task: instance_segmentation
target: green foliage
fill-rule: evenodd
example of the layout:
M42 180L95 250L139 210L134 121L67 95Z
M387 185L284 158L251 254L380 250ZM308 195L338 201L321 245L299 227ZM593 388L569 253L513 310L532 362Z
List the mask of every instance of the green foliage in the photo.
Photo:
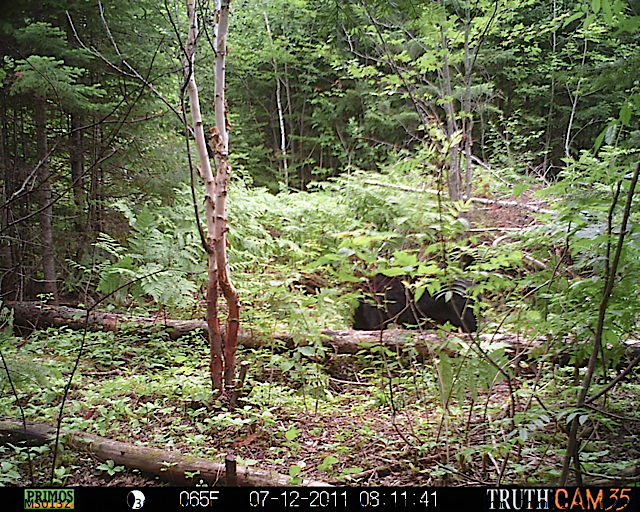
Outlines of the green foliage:
M50 386L50 380L53 376L60 377L56 372L42 365L41 362L34 361L33 357L18 355L13 355L11 360L7 362L7 367L2 369L0 373L0 385L6 389L8 388L8 384L7 375L9 375L13 384L17 389L21 389L26 386L32 386L34 385L46 388ZM5 357L11 354L11 350L6 350L10 347L6 345L2 347L3 353L7 353Z
M103 463L97 466L96 469L106 472L109 476L113 476L118 473L124 471L126 468L120 465L115 465L114 460L108 460Z
M447 408L452 400L463 403L468 390L472 401L476 400L482 391L487 392L500 381L510 377L510 372L507 365L508 359L504 345L497 343L486 343L470 344L460 340L450 340L442 346L438 356L438 367L442 385L442 408ZM446 350L453 351L456 357L451 357Z
M12 334L13 326L13 311L0 303L0 322L2 330L0 332L0 349L3 363L0 367L0 389L7 391L12 389L9 383L9 377L15 390L29 389L34 386L44 389L50 388L52 378L60 378L59 372L45 365L33 355L17 350L16 341Z
M89 54L83 50L70 48L65 33L62 29L47 22L37 21L30 24L18 30L15 35L17 43L22 47L22 54L26 56L31 55L54 56L62 58L66 61L70 61L74 60L80 62L88 63L90 59Z
M259 264L287 264L295 266L301 266L313 260L326 251L328 247L335 247L336 242L333 233L357 222L344 199L339 195L283 192L275 196L263 189L248 188L241 182L233 184L230 194L235 198L229 206L230 231L229 236L230 243L229 250L230 263L233 269L241 271Z
M487 134L495 148L492 153L498 157L501 150L511 159L525 156L532 170L541 163L561 168L568 149L572 156L577 157L580 151L591 147L598 134L604 134L616 121L621 106L637 87L626 70L627 65L634 66L637 54L635 47L637 42L614 30L610 14L590 12L588 4L583 2L570 3L562 7L557 4L528 2L520 5L511 17L497 19L499 30L491 38L493 51L487 54L487 63L504 98L496 102L501 118L496 119L495 131ZM623 10L623 2L618 2L618 8Z
M88 64L88 55L81 50L69 48L63 30L44 22L37 22L18 30L16 34L17 41L23 48L22 55L27 57L14 61L13 69L16 79L10 89L10 94L21 94L30 93L43 98L52 98L66 109L94 111L96 102L106 94L99 84L85 85L82 80L87 73L87 69L64 64L68 61L83 64Z
M181 203L173 207L162 207L153 211L146 206L136 214L123 201L113 205L122 212L130 224L131 230L127 246L123 247L107 234L100 234L96 247L109 256L110 263L103 263L100 267L100 280L97 290L103 293L108 294L116 293L115 298L124 298L129 293L142 304L147 296L152 298L155 303L173 308L186 309L193 307L197 298L196 293L201 285L205 269L201 243L193 224L184 192Z
M342 478L375 468L350 457L359 447L412 467L414 477L457 479L478 461L506 469L500 474L514 484L553 483L557 461L549 454L563 448L566 436L557 425L617 429L609 417L574 407L581 364L590 356L606 279L621 230L622 206L639 143L638 20L626 2L451 2L416 4L402 1L335 4L310 0L277 0L264 5L238 0L232 18L227 90L230 111L232 180L229 199L229 264L242 301L242 323L263 335L286 329L294 344L276 342L241 354L251 362L251 393L235 412L209 402L205 343L199 334L171 343L166 335L129 326L119 333L89 333L71 392L71 413L63 424L125 439L143 435L150 444L183 448L215 457L224 445L263 442L296 484L308 468ZM58 262L70 262L63 275L67 292L100 292L118 305L162 306L187 317L198 307L205 276L205 260L188 187L181 125L130 71L135 68L172 106L179 103L180 82L171 20L182 31L185 20L156 2L112 2L101 11L78 2L67 7L82 40L105 56L108 63L81 50L59 4L45 2L35 14L32 4L10 5L0 28L3 159L2 292L11 293L24 276L40 281L35 192L38 187L34 99L47 98L47 126ZM323 342L323 329L346 328L359 293L357 283L374 273L415 278L411 288L417 297L459 277L472 278L483 330L545 335L546 342L527 360L512 360L506 347L464 336L429 359L415 342L398 334L398 350L372 343L328 373L334 355ZM0 341L18 397L10 394L5 371L0 372L0 414L16 416L18 399L29 419L54 422L66 375L72 366L83 335L62 329L36 331L25 344L12 337L9 321ZM557 184L539 194L555 212L520 232L468 234L470 226L484 228L483 213L465 203L447 203L422 188L444 189L452 155L464 144L462 127L472 122L473 154L492 166L484 170L474 166L473 196L514 195L522 200L558 177ZM633 205L605 318L598 387L607 385L613 368L625 361L624 341L637 331L640 306L637 211ZM598 459L616 455L598 439L585 441L583 463L617 476L624 464ZM19 485L27 452L0 450L0 484ZM197 64L205 121L212 124L210 66ZM286 187L276 91L280 88L289 174ZM433 470L430 464L444 434L450 458ZM625 391L606 402L618 407L639 390L624 382ZM213 54L203 31L197 62L209 63ZM55 470L55 483L63 485L73 474L67 462ZM528 364L541 369L534 384L518 373ZM311 294L303 282L311 274L326 281ZM122 471L110 460L98 467L110 478ZM401 439L378 427L389 415ZM458 263L459 253L476 258L467 269ZM521 405L528 404L511 416L504 403ZM564 358L576 367L570 370L555 367ZM327 423L309 428L315 414ZM487 228L502 228L500 215Z
M590 335L595 329L598 316L593 313L598 309L619 235L625 192L629 185L629 170L636 157L623 150L604 148L598 157L584 151L579 160L570 163L563 174L563 180L548 190L548 194L563 198L564 204L546 224L528 231L527 244L566 247L564 259L553 262L554 267L539 273L526 282L525 287L539 286L539 299L544 322L537 325L542 331L549 329L560 334L574 331L580 337ZM635 329L639 304L636 284L640 267L635 256L639 239L635 229L636 215L633 211L622 249L616 282L610 301L605 329L608 343L616 341ZM579 275L572 276L552 269L564 267L568 262Z
M63 65L63 61L57 60L53 57L48 57L33 55L22 62L18 62L16 66L16 73L20 74L20 79L15 82L11 89L11 94L18 94L26 92L33 92L40 97L53 97L68 108L81 108L89 110L96 99L104 95L104 91L100 90L99 85L87 86L77 83L83 72L82 70Z
M450 449L458 455L440 470L454 479L461 469L477 469L472 462L488 457L499 461L510 453L508 483L548 482L555 451L564 442L565 434L554 426L575 417L586 426L596 421L610 428L610 417L563 407L564 374L550 372L540 377L540 387L532 389L528 380L518 392L519 404L535 395L534 406L518 412L511 425L509 418L497 419L505 404L488 401L488 397L504 388L482 349L504 368L503 349L487 345L476 346L459 342L445 364L441 353L437 366L418 363L411 354L411 344L406 341L404 354L385 348L385 365L377 343L338 365L357 386L335 389L335 378L330 393L316 394L310 407L307 393L301 393L301 381L289 377L296 367L284 365L295 356L268 348L242 351L240 357L250 362L250 393L235 411L227 411L209 402L208 362L202 356L207 350L205 341L197 335L172 342L157 333L140 331L138 327L118 333L89 333L79 375L71 389L69 413L62 421L66 428L84 430L123 441L146 435L149 446L167 447L214 459L221 457L229 443L236 442L239 455L250 463L257 443L268 451L277 465L296 483L311 470L335 476L358 486L360 473L376 468L376 460L367 462L373 445L379 457L396 460L399 469L411 465L414 478L436 474L436 470L420 462L420 456L406 462L406 443L394 434L399 429L411 443L412 453L427 455L443 443L435 441L443 408L437 397L439 384L434 368L439 369L449 392L447 439ZM82 334L53 329L36 333L23 348L37 354L59 372L67 372L75 358ZM64 381L55 379L48 391L37 385L23 388L30 398L25 406L26 418L52 424ZM26 451L0 451L0 479L7 484L24 483ZM614 474L621 461L598 461L594 454L604 449L601 442L591 443L585 462L599 471ZM66 462L55 471L59 485L74 478L78 464ZM117 478L123 468L110 461L97 465L106 478ZM6 394L0 396L0 415L13 415L12 397ZM315 355L298 350L301 376L304 359ZM317 371L329 380L324 365L317 365ZM479 418L488 414L493 420L485 423ZM628 398L628 391L620 390L620 397ZM106 358L105 349L112 350L111 358ZM391 426L391 416L395 417L395 431ZM118 373L103 370L117 367Z
M20 474L17 470L17 465L11 462L7 461L2 461L0 464L0 486L15 485L20 479ZM3 447L0 450L4 451L7 448Z

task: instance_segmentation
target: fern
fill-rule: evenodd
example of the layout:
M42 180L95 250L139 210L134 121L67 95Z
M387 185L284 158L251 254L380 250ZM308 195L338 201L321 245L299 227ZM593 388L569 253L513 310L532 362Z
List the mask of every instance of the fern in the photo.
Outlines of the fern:
M478 346L468 344L460 340L452 341L446 344L447 349L452 350L456 353L457 357L452 357L443 352L439 353L438 367L443 387L444 399L444 405L448 404L451 399L456 399L460 403L464 402L466 391L470 392L475 401L480 390L487 391L506 376L497 367L502 368L505 373L509 370L507 365L508 359L506 352L506 346L500 343L481 342Z
M97 290L105 294L114 294L114 300L118 303L123 303L125 299L134 300L141 304L149 300L158 305L178 309L186 309L194 306L197 291L202 284L205 273L205 258L196 228L191 220L192 211L185 195L177 195L184 200L173 207L159 207L152 209L145 205L139 212L135 212L122 201L113 204L130 223L131 233L125 246L103 233L99 237L95 247L102 250L107 259L99 265L100 278Z

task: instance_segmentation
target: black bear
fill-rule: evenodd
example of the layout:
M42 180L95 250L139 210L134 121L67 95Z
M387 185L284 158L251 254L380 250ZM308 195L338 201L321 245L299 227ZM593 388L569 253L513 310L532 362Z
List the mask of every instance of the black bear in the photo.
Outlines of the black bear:
M473 282L458 278L447 290L443 290L432 296L426 290L418 301L414 301L413 295L403 284L401 278L395 277L389 277L378 274L365 283L364 291L373 296L373 300L361 301L354 314L354 329L365 330L375 330L385 328L391 323L402 325L417 325L426 320L432 320L439 324L444 324L448 322L455 327L460 327L465 332L475 332L477 328L477 322L472 309L473 300L467 296L466 291Z
M384 328L389 324L394 322L399 324L410 323L415 317L411 309L412 298L400 279L396 277L389 277L379 274L366 281L363 287L364 292L374 297L367 302L361 301L354 314L354 329L365 330L374 330Z

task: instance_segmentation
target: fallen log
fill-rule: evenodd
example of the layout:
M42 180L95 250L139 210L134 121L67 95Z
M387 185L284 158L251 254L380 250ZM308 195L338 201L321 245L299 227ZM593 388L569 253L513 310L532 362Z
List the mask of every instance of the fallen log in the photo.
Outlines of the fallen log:
M89 452L101 461L112 460L118 465L123 465L131 469L135 468L146 474L157 476L162 480L178 485L192 485L202 480L211 485L224 486L226 481L225 464L186 455L176 451L169 451L112 440L81 431L66 432L64 436L69 446L77 450ZM29 422L24 426L20 420L10 419L0 419L0 439L13 436L12 443L26 436L35 439L46 437L50 440L55 440L55 428L44 424ZM290 477L273 472L239 465L236 469L236 482L238 486L263 487L290 486ZM312 480L303 480L300 486L329 486L328 483ZM198 472L194 478L187 477L187 473Z
M450 355L455 355L453 350L447 349L446 342L457 336L470 344L474 340L508 345L512 351L511 358L516 360L533 348L541 346L545 342L544 338L527 339L517 334L465 334L451 333L443 335L435 332L387 329L382 332L345 329L321 331L323 344L335 354L354 354L363 348L381 343L390 348L399 351L406 347L407 342L413 340L420 360L428 360L434 351L443 350ZM117 331L124 325L136 325L142 327L153 327L165 329L173 340L199 329L208 337L207 322L200 320L176 320L160 316L154 318L118 314L110 312L92 311L88 316L85 310L63 306L44 305L31 302L9 302L5 304L14 309L14 326L26 328L30 330L51 327L68 327L72 329L82 329L86 325L89 330ZM282 341L289 350L297 345L289 332L276 332L266 336L251 329L240 329L238 333L238 343L248 348L258 348L266 345L275 340ZM625 344L632 358L640 354L640 342L636 340L625 340ZM563 366L569 362L568 354L564 360L559 355L553 360Z
M118 331L125 325L133 324L143 328L154 327L166 330L173 340L197 330L208 336L207 322L201 320L176 320L160 316L154 318L126 315L109 312L93 311L88 314L85 310L64 306L54 306L31 302L10 302L5 305L14 309L14 326L25 328L31 330L52 327L66 327L78 330L86 327L90 330ZM393 349L401 349L411 339L416 340L416 348L420 356L426 359L431 350L441 347L445 341L457 335L470 342L470 335L449 334L444 337L434 332L409 331L400 329L387 329L382 332L345 329L322 331L323 344L335 353L346 354L354 354L366 346L381 343ZM291 334L287 332L275 332L268 336L262 335L253 329L239 329L238 338L239 343L248 348L257 348L265 345L274 340L282 341L290 349L296 346ZM509 344L519 353L533 346L539 345L540 340L529 341L525 342L520 336L509 334L483 334L474 336L475 339Z
M167 332L171 339L176 339L198 330L208 339L208 326L205 320L177 320L169 318L164 315L158 315L154 317L145 317L100 311L89 311L73 307L48 305L37 302L5 302L6 306L13 309L14 313L13 324L17 331L23 334L39 329L51 327L67 327L74 330L80 330L86 328L92 331L100 330L117 332L125 326L135 325L141 328L154 328L161 329ZM241 329L238 338L242 345L252 348L264 345L264 338L251 329ZM284 341L288 347L293 347L293 341L290 335L286 333L276 333L270 338Z
M47 305L37 302L8 302L4 304L14 310L14 326L31 330L40 329L48 327L58 327L65 326L75 330L86 328L92 330L119 331L123 325L132 323L147 327L158 326L167 330L172 339L176 339L186 334L199 329L208 334L207 323L203 320L175 320L160 316L154 318L148 317L133 316L101 311L91 311L88 315L86 310L71 307Z

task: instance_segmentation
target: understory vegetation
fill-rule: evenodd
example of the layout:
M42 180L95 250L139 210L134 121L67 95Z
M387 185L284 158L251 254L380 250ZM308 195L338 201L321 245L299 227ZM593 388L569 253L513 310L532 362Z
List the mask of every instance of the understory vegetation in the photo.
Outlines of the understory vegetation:
M232 446L240 463L290 474L292 484L302 477L342 484L377 485L472 485L496 483L499 474L504 485L554 484L559 475L560 456L567 437L562 427L570 415L578 414L581 422L594 428L589 438L584 440L582 459L585 473L598 480L633 475L632 455L637 445L636 431L623 417L634 417L637 407L627 398L638 394L638 383L626 382L610 395L607 411L579 412L571 408L576 392L573 372L569 367L552 369L534 383L534 376L510 377L516 389L512 398L506 385L493 382L496 374L470 355L466 370L452 362L438 361L451 395L445 409L433 367L412 359L409 341L405 359L387 349L385 368L379 347L352 356L332 358L329 368L266 350L241 350L240 358L251 363L251 392L236 411L219 410L209 403L208 367L200 355L207 347L199 335L173 344L160 334L125 331L119 335L91 334L69 397L62 426L71 430L77 429L116 439L136 441L220 461ZM27 418L55 425L59 411L59 401L82 334L51 329L40 333L29 342L30 350L44 360L32 362L48 374L44 385L29 380L21 385L20 395ZM63 450L54 478L54 484L101 484L114 478L122 484L137 484L121 465L110 470L89 456ZM28 483L27 449L7 445L3 447L2 478L3 484ZM34 483L43 485L50 479L50 446L32 449ZM518 404L516 414L511 418L505 405L513 398ZM13 400L3 399L3 412L15 414ZM4 356L15 356L6 346ZM117 367L118 373L104 372Z
M115 1L76 3L64 12L56 2L11 7L0 29L0 290L0 486L159 485L164 478L72 449L67 437L72 430L222 462L232 452L239 464L284 474L292 486L311 481L360 486L569 485L631 486L640 482L640 324L640 212L638 205L640 84L637 79L640 19L636 3L605 0L554 2L318 2L311 0L233 1L227 81L230 135L227 248L229 271L240 299L240 345L236 357L246 371L234 408L212 392L208 335L198 328L174 340L164 327L163 320L204 320L207 314L207 257L203 245L205 192L193 184L198 180L181 74L183 5ZM377 274L399 278L415 298L440 293L449 301L451 284L464 282L479 328L473 333L430 323L359 334L352 328L355 309L367 296L362 284ZM15 305L28 301L42 311L61 306L130 316L115 329L77 330L16 321ZM202 3L198 66L205 122L212 124L213 5ZM2 421L9 418L59 427L60 439L32 447L9 438ZM194 485L212 485L195 472L188 475ZM153 326L136 322L133 316L157 319Z
M343 484L407 485L552 484L557 481L571 419L590 429L581 446L582 472L589 481L615 481L637 470L637 377L624 380L607 394L606 407L575 409L601 292L601 264L611 237L605 237L607 193L574 199L576 207L588 200L594 213L602 203L602 217L581 221L564 206L540 224L522 210L459 204L457 208L445 208L431 195L364 183L411 184L407 175L391 167L386 174L343 177L324 184L313 192L283 193L275 203L268 192L236 183L231 192L245 208L231 211L230 262L242 300L242 327L253 330L263 346L241 349L238 358L249 363L249 375L237 410L228 410L211 401L206 338L199 332L172 341L160 327L154 331L131 324L116 332L79 332L52 328L33 332L24 342L5 327L1 351L11 370L18 395L6 391L2 398L2 416L19 417L18 399L26 419L56 425L64 389L79 357L62 418L63 429L88 431L109 438L138 441L220 461L232 447L240 462L289 474L293 484L304 478ZM177 191L175 205L124 213L132 229L125 245L104 237L97 244L105 256L98 272L86 274L90 285L106 294L118 289L104 305L116 308L126 305L149 315L163 308L173 317L191 318L203 310L202 266L193 225L183 221L190 202L189 191ZM445 335L445 327L438 328L442 341L425 356L410 331L395 331L401 350L377 343L363 344L356 354L335 353L323 340L323 331L349 328L353 309L360 294L356 280L378 270L444 281L444 271L474 278L481 334L511 333L521 344L544 337L525 357L513 344L467 334ZM624 342L635 329L637 293L613 293L602 366L595 377L594 392L606 385L631 358ZM122 466L101 464L64 449L53 483L85 482L87 470L98 482L115 478L123 484L135 477ZM3 448L2 480L6 485L28 480L27 449L8 445ZM486 230L468 236L468 222L459 218L459 210L468 211L475 225L528 224L495 245ZM43 483L50 479L50 447L32 449L34 480ZM626 278L636 281L635 237L630 236L620 264ZM323 286L312 293L304 285L311 274L322 278ZM460 270L459 253L473 254L474 263ZM293 347L272 336L281 330L290 333ZM561 183L586 178L581 167ZM544 270L526 263L533 260L548 262ZM445 255L448 267L438 264Z

